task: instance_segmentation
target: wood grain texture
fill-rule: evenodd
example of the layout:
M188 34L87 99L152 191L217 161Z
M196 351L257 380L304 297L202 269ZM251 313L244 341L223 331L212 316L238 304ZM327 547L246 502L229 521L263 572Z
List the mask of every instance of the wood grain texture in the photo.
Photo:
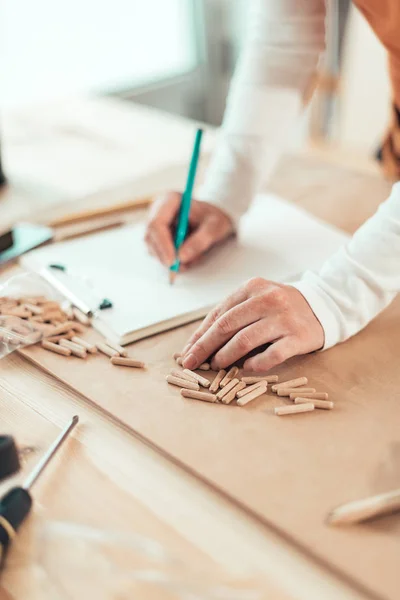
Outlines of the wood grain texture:
M165 376L173 365L171 354L174 347L179 347L195 326L188 326L135 344L135 355L145 360L149 372L116 372L105 356L86 363L78 360L68 371L63 358L34 347L24 351L25 355L75 388L108 414L115 417L170 456L253 513L261 522L277 529L316 560L353 581L354 585L367 586L371 594L395 599L398 588L398 558L400 551L400 517L394 515L381 521L342 531L332 530L325 525L325 518L331 508L349 500L385 491L397 486L398 425L400 418L400 406L398 400L397 357L400 352L400 302L396 303L364 331L349 342L327 352L296 359L277 369L281 378L290 378L307 371L311 383L318 389L325 389L335 401L335 411L317 411L299 419L277 419L272 410L283 401L271 393L259 399L245 410L238 407L195 402L182 398L177 390L165 385Z
M72 414L80 414L80 428L74 431L71 445L65 446L62 453L35 490L35 503L33 512L22 528L9 556L9 562L0 582L0 598L8 600L54 600L59 594L65 560L69 558L69 574L76 575L76 563L71 563L71 552L77 548L65 534L55 528L59 525L71 525L72 534L80 524L82 535L89 531L137 534L157 540L178 558L183 556L209 577L222 569L227 575L226 583L238 578L244 586L249 585L266 592L266 600L320 600L321 590L328 586L324 600L336 600L338 592L343 600L366 599L322 571L310 566L307 560L273 533L261 529L259 523L209 489L193 476L186 473L139 440L84 399L15 354L3 360L0 376L0 390L2 401L2 428L15 436L21 447L30 447L24 467L24 472L0 484L0 494L21 480ZM108 557L103 569L115 568L115 544L104 543ZM80 578L78 594L67 596L74 600L82 597L84 591L92 598L94 591L93 580L89 590ZM96 558L89 553L84 558L90 574L97 565ZM166 600L166 595L158 593L157 599ZM44 549L40 550L43 537L47 540ZM120 595L121 600L130 600L131 596Z

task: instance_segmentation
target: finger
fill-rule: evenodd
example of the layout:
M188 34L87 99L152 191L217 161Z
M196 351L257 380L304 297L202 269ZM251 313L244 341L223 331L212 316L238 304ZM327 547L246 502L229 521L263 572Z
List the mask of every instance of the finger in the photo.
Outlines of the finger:
M153 222L148 231L148 237L150 245L154 248L159 259L165 266L171 266L175 260L175 250L170 229L165 225Z
M268 343L277 338L275 329L270 319L263 318L239 330L216 354L211 363L213 369L218 370L226 367L234 363L256 348L264 344Z
M161 255L157 247L157 245L149 231L146 234L145 241L150 255L155 257L161 262L162 262Z
M190 349L193 345L211 326L218 318L221 315L247 299L247 293L246 288L243 286L229 296L222 302L209 312L201 324L192 335L189 339L187 344L182 351L182 355L186 356Z
M193 233L186 239L179 251L179 258L183 264L189 263L199 257L211 247L215 243L215 239L206 224L203 224Z
M201 221L202 213L199 219L199 226L192 235L189 236L180 249L179 255L183 263L191 262L203 254L217 243L225 239L232 232L232 226L230 220L216 215L211 215L207 218Z
M280 339L275 342L264 351L257 355L246 360L243 366L244 370L256 371L268 371L273 368L284 362L290 358L298 354L298 347L295 338L288 336Z
M170 226L174 221L180 207L182 194L175 192L170 192L166 195L160 196L153 204L150 210L149 217L150 215L150 222L156 221Z
M261 317L262 305L253 298L243 302L222 314L200 338L194 343L189 352L185 357L183 363L186 368L193 369L201 364L220 348L237 333L248 325L255 322Z

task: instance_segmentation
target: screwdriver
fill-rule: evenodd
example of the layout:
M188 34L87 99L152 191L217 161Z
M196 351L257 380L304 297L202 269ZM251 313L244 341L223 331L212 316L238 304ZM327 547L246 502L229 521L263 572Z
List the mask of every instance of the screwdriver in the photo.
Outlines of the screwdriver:
M22 486L11 488L0 500L0 566L3 566L6 552L10 543L15 536L18 529L30 512L32 505L32 497L30 491L44 470L75 426L79 422L79 417L75 415L53 443L45 454L26 479Z

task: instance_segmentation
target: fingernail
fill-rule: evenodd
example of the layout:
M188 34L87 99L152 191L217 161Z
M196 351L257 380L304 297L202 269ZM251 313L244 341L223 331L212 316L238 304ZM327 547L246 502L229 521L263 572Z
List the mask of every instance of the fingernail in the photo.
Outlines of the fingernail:
M189 354L183 361L183 367L191 370L195 368L197 364L197 360L194 354Z

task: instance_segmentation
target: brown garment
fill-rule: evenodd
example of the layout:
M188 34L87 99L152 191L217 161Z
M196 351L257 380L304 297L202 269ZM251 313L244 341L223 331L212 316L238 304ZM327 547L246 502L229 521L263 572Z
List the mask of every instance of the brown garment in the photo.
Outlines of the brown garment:
M388 52L389 71L391 79L393 102L392 118L390 127L379 154L385 174L389 177L397 180L400 179L400 0L353 0L355 5L359 8L369 23L371 27Z

